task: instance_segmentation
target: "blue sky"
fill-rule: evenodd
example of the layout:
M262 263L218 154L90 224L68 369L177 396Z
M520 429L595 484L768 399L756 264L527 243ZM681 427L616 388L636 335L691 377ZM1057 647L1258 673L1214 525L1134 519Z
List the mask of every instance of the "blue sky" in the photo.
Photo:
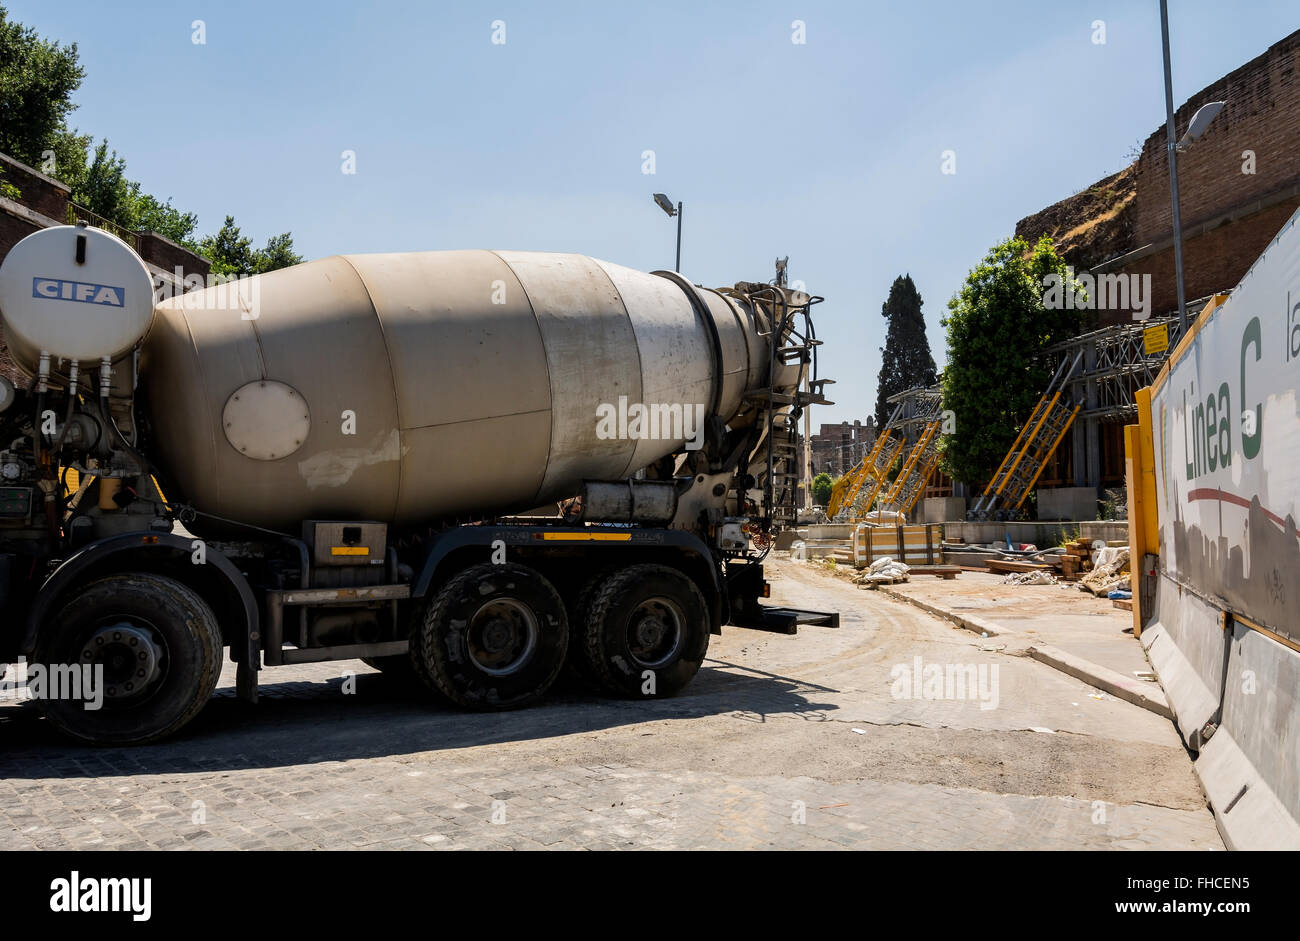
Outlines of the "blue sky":
M676 226L650 200L656 190L684 202L683 272L706 286L770 279L775 256L790 255L790 275L827 300L818 308L823 374L836 379L833 407L815 410L814 422L849 420L872 413L885 323L879 310L896 275L909 271L922 294L932 350L945 361L940 315L970 267L1023 217L1124 166L1126 153L1164 121L1157 0L1035 2L645 3L286 3L262 2L110 3L75 0L3 0L13 18L60 42L77 42L87 74L72 121L83 132L106 136L147 191L198 214L202 233L216 230L227 212L258 242L287 229L309 259L336 253L474 248L576 251L645 270L672 266ZM1295 1L1233 3L1172 0L1170 15L1176 104L1300 26ZM941 174L941 154L956 150L956 175ZM344 150L356 151L356 174L340 172ZM493 20L506 22L505 45L491 43ZM641 173L644 150L655 151L656 175ZM791 43L793 20L805 22L806 43ZM206 44L190 40L195 19L205 22ZM1106 44L1092 42L1094 20L1105 21Z

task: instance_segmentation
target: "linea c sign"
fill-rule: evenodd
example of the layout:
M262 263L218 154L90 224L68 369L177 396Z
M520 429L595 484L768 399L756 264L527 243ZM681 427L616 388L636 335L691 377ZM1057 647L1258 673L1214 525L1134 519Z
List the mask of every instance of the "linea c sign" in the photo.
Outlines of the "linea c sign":
M1226 301L1200 320L1197 333L1168 366L1152 396L1152 418L1156 439L1160 545L1163 568L1175 579L1224 600L1229 607L1295 642L1300 642L1300 539L1296 529L1300 506L1300 215L1297 211Z

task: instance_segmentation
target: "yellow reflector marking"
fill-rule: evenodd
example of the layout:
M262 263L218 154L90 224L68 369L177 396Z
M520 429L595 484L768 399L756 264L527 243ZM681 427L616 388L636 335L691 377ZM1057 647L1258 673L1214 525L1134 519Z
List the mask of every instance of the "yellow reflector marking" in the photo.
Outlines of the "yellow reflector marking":
M630 541L630 533L545 533L542 539L556 541Z
M331 556L365 556L369 555L369 547L336 547L331 547Z

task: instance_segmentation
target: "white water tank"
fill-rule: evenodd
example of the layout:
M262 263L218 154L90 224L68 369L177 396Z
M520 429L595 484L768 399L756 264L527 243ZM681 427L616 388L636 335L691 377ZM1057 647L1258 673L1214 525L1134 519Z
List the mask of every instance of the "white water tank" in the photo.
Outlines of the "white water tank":
M104 357L116 361L133 351L149 331L154 315L153 279L139 256L121 239L101 229L68 225L38 230L15 244L0 266L0 315L7 344L18 366L31 375L36 373L42 351L54 358L97 364Z

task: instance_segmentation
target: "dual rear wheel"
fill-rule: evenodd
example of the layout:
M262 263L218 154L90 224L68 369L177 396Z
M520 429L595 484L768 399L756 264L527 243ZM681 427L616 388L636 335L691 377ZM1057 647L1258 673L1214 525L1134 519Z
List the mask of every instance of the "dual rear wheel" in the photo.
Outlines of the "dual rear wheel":
M536 570L517 564L478 564L455 575L435 596L411 636L411 663L423 681L455 704L474 709L507 709L523 706L543 696L567 664L591 685L618 696L652 698L675 694L695 676L706 654L709 637L708 609L699 588L681 572L663 565L640 564L600 572L581 587L568 608L552 584Z
M709 642L709 611L699 588L680 571L660 564L638 564L601 571L582 586L567 606L553 585L538 571L519 564L479 564L458 573L432 599L410 635L410 656L373 661L381 670L414 677L455 704L472 709L500 710L525 706L544 695L567 664L592 687L627 698L672 696L692 679L702 664ZM86 586L59 611L50 628L42 632L32 661L49 677L39 704L52 724L77 740L99 745L136 745L164 739L191 721L211 698L221 671L224 641L214 612L198 594L180 582L162 575L126 573L105 577Z

